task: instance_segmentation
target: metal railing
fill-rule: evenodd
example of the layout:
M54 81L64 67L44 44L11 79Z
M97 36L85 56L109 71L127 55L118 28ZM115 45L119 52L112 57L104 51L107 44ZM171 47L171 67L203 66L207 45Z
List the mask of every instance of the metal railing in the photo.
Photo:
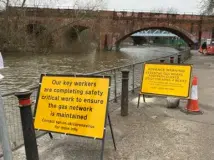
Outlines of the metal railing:
M110 101L115 102L117 102L117 98L121 95L122 81L122 75L121 71L127 69L130 71L129 78L129 91L135 92L133 91L137 88L140 87L141 79L142 67L145 62L160 62L160 60L165 60L165 64L170 62L170 57L174 57L175 60L174 63L177 63L178 57L178 55L181 55L181 61L183 62L189 58L190 56L190 49L186 49L186 50L171 54L171 55L156 58L132 64L114 68L87 74L85 75L109 75L112 77L111 81L111 86ZM23 139L21 122L20 115L20 111L18 105L18 99L14 96L14 92L2 95L3 99L4 107L6 118L7 126L8 124L9 136L10 140L12 149L15 150L23 145ZM38 86L36 86L32 88L28 88L33 92L31 96L32 101L35 102L37 93ZM37 138L38 137L45 134L44 132L40 131L36 132ZM116 109L114 108L109 107L110 112L114 111ZM33 112L35 107L35 103L34 102L32 106L32 110ZM0 158L2 155L2 153L0 153Z

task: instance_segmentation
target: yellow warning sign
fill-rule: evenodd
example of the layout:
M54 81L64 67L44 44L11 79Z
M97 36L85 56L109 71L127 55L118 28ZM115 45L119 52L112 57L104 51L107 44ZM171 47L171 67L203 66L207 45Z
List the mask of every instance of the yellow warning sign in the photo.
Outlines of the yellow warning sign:
M70 76L50 75L46 75L41 77L41 84L37 100L35 119L34 125L36 129L67 134L96 138L101 140L103 137L107 112L107 107L109 90L110 82L110 77L88 77L78 76L76 77Z
M192 67L191 65L187 65L163 64L152 64L146 63L144 66L144 71L142 83L141 92L143 94L152 94L169 96L182 97L187 98L189 95L190 81L191 77Z

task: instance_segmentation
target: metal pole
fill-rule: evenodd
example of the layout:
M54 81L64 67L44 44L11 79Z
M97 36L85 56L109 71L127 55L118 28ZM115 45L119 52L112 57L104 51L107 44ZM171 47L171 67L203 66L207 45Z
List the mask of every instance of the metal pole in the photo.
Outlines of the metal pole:
M122 87L121 102L121 116L127 116L128 114L128 86L129 76L129 72L128 70L124 70L123 72L122 70Z
M133 65L132 68L132 73L133 71L132 76L132 84L133 82L132 87L132 93L134 93L135 85L135 72L134 74L135 70L135 65Z
M114 70L114 102L117 103L117 79L116 70Z
M5 116L3 106L3 100L0 94L0 141L2 145L4 160L10 160L14 159L12 157L12 152L9 139L9 135L7 125L5 120Z
M115 152L117 150L116 145L116 144L113 131L112 125L110 117L110 114L108 113L109 126L110 126L111 133L114 146Z
M14 95L18 97L19 103L20 112L21 116L22 126L24 141L26 156L27 160L39 160L38 151L37 145L35 132L33 122L33 117L31 108L32 102L31 104L30 95L33 93L27 90L23 90L25 91L18 92Z
M170 57L170 63L174 63L174 57Z
M181 62L181 55L179 53L178 58L178 64L182 63Z

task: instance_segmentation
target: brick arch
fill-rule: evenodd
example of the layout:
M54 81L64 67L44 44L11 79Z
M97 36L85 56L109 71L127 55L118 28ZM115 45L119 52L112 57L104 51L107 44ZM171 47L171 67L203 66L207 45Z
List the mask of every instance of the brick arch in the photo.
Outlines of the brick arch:
M60 26L57 26L58 30L57 28L52 34L54 38L54 49L59 50L71 50L73 46L74 48L75 43L78 43L78 37L80 33L86 30L89 30L90 33L97 34L91 21L87 22L82 21L75 23L73 23L69 24L63 23L60 28ZM93 35L91 36L94 36L93 38L96 36Z
M28 38L29 43L30 41L29 45L33 45L30 47L35 47L36 45L38 49L51 49L53 46L53 38L51 34L49 35L47 34L48 30L47 25L44 24L38 21L30 21L22 28L24 28L27 35L25 38Z
M61 23L59 24L61 25L57 24L54 30L55 33L57 34L61 34L67 31L68 30L72 30L76 32L80 32L79 33L86 29L88 29L93 30L94 22L93 20L86 20L82 19L84 20L71 21L64 19L59 18L58 23Z
M79 34L83 31L87 29L88 29L90 28L82 25L75 25L71 26L66 29L65 28L64 35L67 39L74 40L76 40L78 38L78 34Z
M38 36L42 34L46 31L47 31L47 27L44 25L36 21L34 22L30 22L25 25L25 31L28 33L26 34Z
M155 29L163 30L168 31L178 36L184 40L189 46L191 46L197 43L197 41L194 35L193 35L187 31L177 26L170 25L166 26L156 25L158 26L152 26L148 25L150 26L145 26L139 29L128 31L126 31L118 36L117 35L117 40L115 41L115 45L118 45L124 40L133 34L144 30Z

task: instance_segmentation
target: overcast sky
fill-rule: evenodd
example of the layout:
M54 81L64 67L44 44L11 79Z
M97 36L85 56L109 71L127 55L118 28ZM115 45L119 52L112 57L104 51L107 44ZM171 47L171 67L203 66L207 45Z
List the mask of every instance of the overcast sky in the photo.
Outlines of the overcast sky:
M180 13L186 12L187 13L197 13L199 10L199 1L201 0L104 0L106 1L105 8L107 8L113 10L127 10L146 11L150 11L156 9L165 9L166 12L167 8L174 8ZM99 1L100 0L45 0L27 0L27 4L36 4L36 3L40 5L42 4L45 5L62 6L66 7L68 6L72 6L74 2L78 1L79 4L82 5L85 3L89 2L91 3ZM49 3L52 2L52 4Z
M170 7L176 8L179 12L198 12L199 10L199 4L198 0L107 0L108 2L108 8L115 9L132 9L143 10L147 10L149 11L153 9L165 8L166 10L169 6Z

